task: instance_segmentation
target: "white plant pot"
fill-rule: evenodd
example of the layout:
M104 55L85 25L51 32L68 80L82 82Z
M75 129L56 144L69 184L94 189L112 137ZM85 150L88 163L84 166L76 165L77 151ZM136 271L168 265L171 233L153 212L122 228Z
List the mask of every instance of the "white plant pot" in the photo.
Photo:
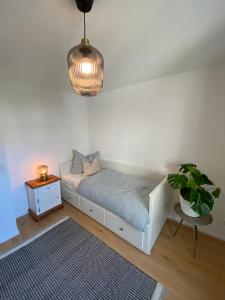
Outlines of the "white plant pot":
M181 208L185 215L186 214L187 216L194 217L199 217L199 213L198 215L195 211L194 212L191 208L190 202L186 200L180 195L180 200Z

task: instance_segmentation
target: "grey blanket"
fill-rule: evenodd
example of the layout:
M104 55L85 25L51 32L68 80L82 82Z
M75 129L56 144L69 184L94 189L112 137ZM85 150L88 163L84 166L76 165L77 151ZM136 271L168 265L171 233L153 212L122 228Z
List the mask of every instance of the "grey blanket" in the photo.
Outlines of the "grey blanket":
M81 182L78 190L79 194L119 216L133 226L142 231L145 231L146 226L149 222L149 199L148 195L154 188L158 184L155 182L151 182L143 178L123 174L114 170L104 169L103 170L94 175L90 176Z

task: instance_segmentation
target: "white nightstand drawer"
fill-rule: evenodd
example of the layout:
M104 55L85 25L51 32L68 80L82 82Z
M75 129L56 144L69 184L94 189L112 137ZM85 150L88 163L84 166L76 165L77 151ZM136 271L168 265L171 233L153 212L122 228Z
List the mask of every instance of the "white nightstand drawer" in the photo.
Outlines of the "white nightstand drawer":
M82 197L80 197L80 209L85 213L96 220L97 221L102 224L104 224L104 215L105 213L104 209L101 208L90 201Z
M50 184L42 186L44 187L39 187L38 190L39 193L45 193L47 191L51 191L55 189L58 189L60 192L60 183L59 181L57 182L52 183Z

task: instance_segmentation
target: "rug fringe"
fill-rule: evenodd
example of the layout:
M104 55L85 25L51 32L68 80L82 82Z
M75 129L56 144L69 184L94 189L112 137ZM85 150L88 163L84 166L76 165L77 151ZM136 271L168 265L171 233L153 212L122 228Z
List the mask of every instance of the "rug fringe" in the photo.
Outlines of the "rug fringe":
M152 297L151 300L164 300L167 294L167 290L162 284L158 282Z
M2 259L18 250L19 249L25 246L33 241L56 226L65 221L70 218L69 217L69 216L66 217L53 224L49 226L33 237L29 239L24 242L23 242L17 246L7 251L0 255L0 259Z

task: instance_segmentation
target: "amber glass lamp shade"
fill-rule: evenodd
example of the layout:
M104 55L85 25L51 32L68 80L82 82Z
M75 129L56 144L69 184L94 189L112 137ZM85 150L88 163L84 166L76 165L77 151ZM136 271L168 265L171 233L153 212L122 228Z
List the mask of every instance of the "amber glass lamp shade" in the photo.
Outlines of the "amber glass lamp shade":
M41 165L38 167L38 171L39 175L41 181L45 181L48 180L48 166L46 165Z
M69 70L69 76L71 84L76 93L83 96L94 96L98 94L101 90L103 86L103 79L104 61L102 56L100 52L89 44L89 41L86 39L82 39L80 45L76 46L69 50L67 57L68 66Z

